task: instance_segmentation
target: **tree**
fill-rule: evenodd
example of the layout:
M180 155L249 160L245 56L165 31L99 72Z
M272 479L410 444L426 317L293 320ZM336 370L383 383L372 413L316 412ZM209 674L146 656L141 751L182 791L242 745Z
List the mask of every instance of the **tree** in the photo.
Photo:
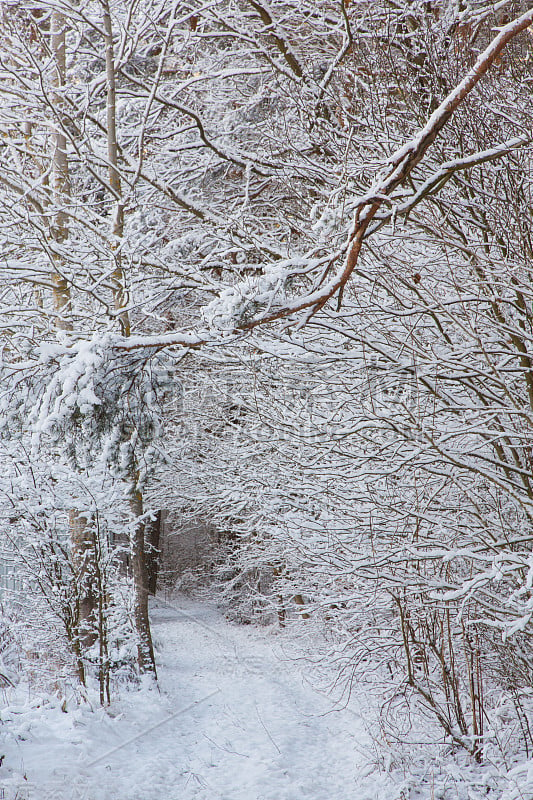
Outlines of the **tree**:
M254 328L257 321L320 305L303 329L285 327L269 343L261 331L250 341L256 351L247 358L258 379L233 395L232 404L244 409L237 426L206 424L198 451L212 458L204 464L195 451L188 459L187 495L236 535L238 544L230 552L234 586L248 582L274 610L303 593L311 610L334 618L347 639L345 673L379 658L397 679L392 686L416 693L452 739L480 759L495 686L517 693L530 682L530 386L530 182L529 83L524 68L528 39L516 43L499 70L457 118L446 117L462 94L454 89L415 138L392 158L393 168L364 198L345 205L355 217L337 290L350 273L340 309L321 304L334 284L279 308L259 278L254 288L265 290L259 301L252 290L233 293L236 325ZM474 82L514 27L511 22L486 49L469 74ZM428 176L415 162L438 129L442 136ZM340 214L323 221L330 240L346 231ZM398 192L399 182L412 167L410 193ZM218 497L213 492L213 459L217 464ZM272 304L268 312L257 311L256 302ZM392 191L391 209L379 209ZM231 317L226 308L223 322L231 331ZM361 246L371 232L377 243ZM266 569L270 579L258 584Z
M518 3L480 4L452 13L444 3L373 3L348 6L254 2L185 9L160 3L132 4L102 2L83 7L60 1L50 6L57 60L65 40L70 69L49 87L48 16L17 10L6 45L3 120L6 157L0 174L8 283L5 290L7 375L10 394L24 411L34 403L33 432L67 436L76 469L104 464L126 483L132 516L141 670L152 664L142 571L145 517L140 502L154 453L150 440L158 428L158 410L150 392L163 395L168 387L167 364L151 368L169 347L176 365L201 345L215 362L211 348L232 345L235 354L245 335L256 349L302 365L302 386L291 389L290 401L306 424L303 455L293 456L302 436L283 401L273 402L271 427L290 432L280 452L267 521L257 508L271 490L247 474L259 500L234 513L235 486L247 469L226 472L217 516L254 535L238 557L262 558L276 572L277 595L318 594L318 603L338 605L333 589L350 568L365 576L358 600L366 611L377 579L385 581L379 607L384 620L395 607L394 648L405 651L408 680L432 704L428 674L416 684L409 654L422 642L438 661L444 651L423 635L466 595L467 550L487 534L487 515L505 529L528 516L527 450L515 421L525 419L512 403L516 370L529 382L527 281L512 270L498 279L514 286L508 319L479 259L495 256L478 203L490 175L496 210L517 187L494 179L493 162L520 164L530 145L526 52L533 11L520 12ZM472 732L454 700L435 701L447 731L477 754L480 722L475 686L471 697ZM497 66L492 86L512 98L512 117L501 101L488 113L476 95ZM483 425L466 436L458 426L474 400ZM57 343L52 321L68 306L72 326ZM459 80L463 51L476 45L480 53ZM460 524L467 543L455 560L453 527ZM314 531L317 548L310 556L297 531ZM305 403L316 387L326 395L312 415ZM479 324L500 342L489 359ZM273 447L246 440L268 466ZM504 595L485 620L484 635L504 609ZM445 526L446 553L434 551L434 538ZM344 537L355 521L363 534L356 544ZM71 189L59 188L65 153ZM494 415L495 397L507 411L503 424ZM431 609L415 626L412 607ZM501 379L501 353L514 365ZM473 361L466 376L457 365L466 356ZM391 562L391 542L407 548ZM329 525L336 526L335 546L328 551ZM226 456L213 441L212 451L224 466ZM412 392L407 399L398 390L407 379ZM303 562L317 565L315 577L304 571ZM526 569L522 559L509 585ZM262 370L263 360L252 355L253 368ZM467 117L468 102L482 120ZM461 454L475 440L475 456ZM25 44L7 51L17 35ZM32 121L22 136L20 119ZM314 452L325 453L319 470ZM265 412L248 401L254 416ZM513 501L501 511L507 491ZM474 663L465 656L465 676ZM265 530L275 545L265 547ZM483 374L488 362L493 383ZM36 334L47 341L37 349Z
M72 111L79 75L85 64L82 56L71 72L67 70L67 48L83 53L83 27L70 4L59 4L48 12L16 10L11 33L19 48L17 54L6 57L6 95L21 103L22 118L33 117L32 124L25 123L26 140L8 139L4 189L29 198L26 218L20 203L6 213L15 215L14 231L27 233L28 248L19 260L13 262L13 283L18 285L20 279L29 281L30 292L37 282L51 288L48 301L36 293L39 309L30 321L45 336L50 322L64 332L73 344L72 368L62 384L61 366L41 398L42 416L52 398L56 400L56 412L63 401L76 412L69 420L71 430L77 427L76 414L84 414L100 402L93 393L94 366L102 361L97 351L91 356L76 343L84 326L84 315L94 313L93 301L97 298L110 310L109 297L113 300L114 313L123 333L129 333L130 324L126 306L120 240L124 223L120 177L117 169L116 98L114 83L113 31L109 5L103 4L103 27L95 29L106 57L104 105L106 109L106 126L97 120L101 103L98 99L93 121L106 145L109 163L107 176L92 165L93 154L83 149L88 140L77 127L82 117ZM139 642L139 664L141 671L155 670L148 620L144 564L141 488L139 482L145 460L143 452L137 456L133 445L128 462L130 507L137 522L132 531L132 566L136 595L136 619ZM92 523L78 510L71 510L70 521L73 561L79 574L87 583L85 598L78 604L78 645L90 648L97 633L92 622L97 603L93 585L96 565L92 564L94 537ZM81 211L79 193L88 177L109 193L114 210L111 231L105 207L102 214ZM135 435L139 445L143 433L127 427L138 423L138 405L126 423L120 401L114 410L119 418L111 423L124 462L127 445ZM74 469L92 469L87 460L91 447L106 428L105 422L92 431L85 427L86 441L81 464L73 440L67 452L57 443L53 458L68 458ZM85 283L74 278L80 255L91 260L97 271L90 270ZM66 366L66 350L61 347L43 358L47 365ZM38 277L25 271L24 257L38 253ZM10 354L13 361L7 374L18 374L17 365L20 356L15 345ZM9 134L17 133L9 105L5 106ZM84 396L77 402L73 394L82 380ZM135 382L124 369L120 380ZM90 361L90 385L83 381ZM93 287L104 285L101 298ZM20 336L25 337L25 326L19 324ZM42 375L37 364L37 387ZM14 171L22 156L22 170ZM12 288L7 289L7 300L12 298ZM26 71L19 68L25 57ZM99 461L93 447L91 457ZM28 95L28 83L35 92ZM46 262L50 270L46 282ZM114 448L108 442L107 453Z

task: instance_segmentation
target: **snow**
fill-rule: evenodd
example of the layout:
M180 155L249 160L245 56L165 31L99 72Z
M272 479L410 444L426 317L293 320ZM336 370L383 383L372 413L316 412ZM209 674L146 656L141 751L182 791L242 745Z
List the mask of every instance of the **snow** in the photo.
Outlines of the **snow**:
M0 799L5 800L438 800L530 800L533 796L533 762L477 765L465 754L431 743L432 729L412 730L395 741L390 729L379 722L379 708L383 701L378 689L356 686L346 707L336 709L331 698L312 684L308 648L290 627L283 630L231 624L213 605L181 596L170 603L161 597L153 603L151 616L158 663L159 689L150 682L135 689L124 687L109 709L50 696L28 696L23 686L1 690L6 706L0 711Z
M317 691L304 679L305 666L285 652L290 643L284 635L228 623L216 608L180 597L177 606L157 602L151 614L158 656L160 692L148 685L139 691L125 691L108 711L75 706L63 712L58 701L41 699L16 707L14 696L12 706L1 713L9 731L0 750L5 756L0 775L5 800L102 800L274 800L394 800L397 796L390 776L373 772L372 743L359 707L332 711L332 700Z

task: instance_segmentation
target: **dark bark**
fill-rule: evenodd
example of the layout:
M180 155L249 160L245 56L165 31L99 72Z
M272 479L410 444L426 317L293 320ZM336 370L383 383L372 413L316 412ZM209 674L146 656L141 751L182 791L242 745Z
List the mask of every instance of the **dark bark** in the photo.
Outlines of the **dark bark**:
M97 639L95 616L97 605L94 583L94 532L89 520L74 510L70 510L69 518L70 537L74 578L77 583L78 594L77 617L75 624L80 647L82 651L91 647Z
M149 620L147 579L145 557L145 525L141 520L142 512L142 496L140 491L134 490L132 494L131 507L135 517L134 528L131 538L131 562L134 590L134 617L138 643L138 666L141 674L151 673L157 678L154 653Z
M160 545L162 521L163 512L159 509L156 513L155 518L148 521L145 526L145 559L147 584L147 590L150 595L155 595L157 590L157 582L160 563Z

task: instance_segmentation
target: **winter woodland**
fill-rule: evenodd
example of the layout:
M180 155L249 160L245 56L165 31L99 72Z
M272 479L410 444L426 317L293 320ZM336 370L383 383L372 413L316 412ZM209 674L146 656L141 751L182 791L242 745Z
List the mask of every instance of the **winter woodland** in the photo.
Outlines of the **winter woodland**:
M523 0L300 0L52 0L46 3L5 0L0 3L0 681L7 710L0 718L0 786L17 772L8 756L15 735L9 703L45 696L93 717L156 687L159 665L149 617L149 597L159 589L189 591L219 605L236 626L253 623L264 636L300 641L308 680L324 680L340 708L362 689L374 698L378 748L389 749L399 775L446 758L478 777L437 787L422 776L369 797L532 800L533 780L533 8ZM198 566L165 581L159 537L164 517L174 519L173 548L180 549L179 527L200 524L211 533L209 553ZM407 744L414 740L426 748L417 768ZM293 800L301 795L283 789L264 796ZM220 797L240 798L233 786L221 784Z

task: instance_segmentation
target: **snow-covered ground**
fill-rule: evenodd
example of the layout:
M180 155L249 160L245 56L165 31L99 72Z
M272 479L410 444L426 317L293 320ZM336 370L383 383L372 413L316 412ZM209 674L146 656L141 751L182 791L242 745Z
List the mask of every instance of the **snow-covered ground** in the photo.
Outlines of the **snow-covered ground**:
M5 798L47 800L219 800L369 800L395 797L388 776L372 775L371 742L357 710L331 711L333 702L315 691L305 680L305 665L284 654L284 638L270 635L267 631L228 623L216 608L181 597L175 604L156 603L152 611L154 638L157 645L161 694L152 689L123 693L122 699L114 703L110 713L77 708L63 713L59 704L48 703L30 712L26 705L3 711L9 733L3 744L4 762L0 774Z
M7 800L402 800L409 798L479 798L488 796L482 780L477 794L474 784L447 771L447 781L427 773L417 779L397 767L384 769L371 731L376 729L376 699L355 692L347 708L332 711L332 701L307 682L307 661L295 659L299 645L288 633L274 635L266 630L230 624L213 606L181 597L172 604L159 600L152 609L153 629L157 648L161 691L146 686L139 691L125 691L108 711L75 704L62 711L60 703L43 697L24 702L20 687L6 692L0 732L0 755L4 755L0 776L0 799ZM532 800L518 789L515 798Z

